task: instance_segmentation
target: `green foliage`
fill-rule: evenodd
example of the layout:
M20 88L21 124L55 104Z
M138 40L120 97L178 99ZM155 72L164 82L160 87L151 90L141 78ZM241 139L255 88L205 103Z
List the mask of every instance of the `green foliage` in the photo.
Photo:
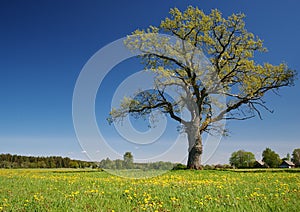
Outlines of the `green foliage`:
M124 168L133 168L133 156L131 152L126 152L123 157L124 163Z
M90 162L77 160L73 160L67 157L64 158L62 157L57 156L43 157L25 156L6 154L0 154L0 168L80 168L91 167L95 168L96 166L95 162Z
M267 148L263 151L262 155L263 159L263 163L264 162L271 168L276 168L281 164L282 160L281 160L279 155L275 152L269 148Z
M240 150L236 152L233 152L229 160L229 161L231 165L237 168L250 168L254 167L255 159L255 157L253 153L244 151L245 150Z
M227 18L223 17L221 12L213 9L210 14L205 14L202 10L189 6L184 12L180 11L176 8L170 10L170 18L164 19L158 27L152 26L145 30L137 30L130 35L125 42L126 47L134 51L138 50L143 53L141 57L146 69L153 71L156 75L154 82L157 92L145 92L139 100L125 96L118 109L113 108L108 119L111 122L121 119L129 113L142 116L156 109L168 114L174 119L182 124L190 120L182 120L177 116L178 108L191 104L187 108L191 114L199 113L202 118L201 126L202 132L209 129L213 129L212 124L225 118L238 119L252 117L256 112L260 117L259 107L267 109L261 99L267 91L279 89L281 87L293 85L296 73L285 64L274 65L267 63L259 64L253 59L257 51L263 52L267 50L260 39L245 29L244 14L233 14ZM175 100L171 101L164 95L164 90L169 86L177 87L178 91L182 92L182 96ZM215 94L221 94L227 97L227 107L218 112L210 110L214 106L221 107L218 101L212 101ZM170 37L162 36L158 33L164 33L178 38L172 42ZM210 61L211 66L203 62L205 54Z
M296 149L295 148L292 154L293 158L292 159L293 163L298 167L300 167L300 148Z
M207 165L203 166L203 169L206 170L214 170L215 168L215 166L214 165L210 165L206 164Z
M146 170L171 170L175 165L174 163L161 161L145 163L133 163L133 157L131 153L130 152L126 152L123 157L124 160L116 159L118 160L111 160L108 158L104 159L99 163L99 167L105 169L119 170L126 169Z
M183 170L187 169L187 166L179 163L180 164L176 164L173 168L172 170Z

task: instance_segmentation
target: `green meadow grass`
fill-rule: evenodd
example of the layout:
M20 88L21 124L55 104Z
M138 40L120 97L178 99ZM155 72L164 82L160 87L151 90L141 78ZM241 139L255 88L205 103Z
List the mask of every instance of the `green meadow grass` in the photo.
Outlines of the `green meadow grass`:
M158 177L139 179L122 178L102 171L62 169L0 169L0 211L300 211L300 172L244 172L222 171L170 171Z

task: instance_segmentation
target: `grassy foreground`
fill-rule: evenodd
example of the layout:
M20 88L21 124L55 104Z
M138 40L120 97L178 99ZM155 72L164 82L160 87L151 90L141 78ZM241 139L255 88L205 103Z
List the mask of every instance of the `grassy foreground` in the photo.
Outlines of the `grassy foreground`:
M155 178L141 179L131 179L114 176L104 172L64 170L46 170L38 169L18 170L0 169L0 211L300 211L300 172L291 173L285 172L263 172L259 173L222 171L171 171Z

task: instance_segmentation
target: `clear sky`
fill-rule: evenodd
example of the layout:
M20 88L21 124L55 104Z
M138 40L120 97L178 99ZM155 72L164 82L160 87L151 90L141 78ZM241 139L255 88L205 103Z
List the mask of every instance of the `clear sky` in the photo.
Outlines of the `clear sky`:
M234 0L162 1L155 0L149 1L82 1L76 0L72 1L62 0L41 1L1 0L0 6L0 153L6 153L28 155L58 155L81 159L88 159L78 140L73 126L72 115L72 100L75 83L84 65L99 49L112 42L129 34L137 28L145 28L150 25L157 25L168 15L169 9L175 6L183 10L189 5L196 6L208 13L212 9L217 8L226 16L233 13L242 12L246 14L246 28L262 39L269 52L256 58L258 62L269 62L273 64L285 62L293 69L300 71L299 58L300 18L299 14L300 2L296 0L278 1L264 0L238 1ZM265 148L269 147L279 153L281 157L300 147L300 126L299 121L300 89L299 80L294 87L281 89L280 96L271 93L265 98L270 108L275 110L274 114L263 112L263 121L256 118L246 121L227 122L228 126L231 132L230 136L222 139L220 145L207 163L227 163L232 152L241 149L255 153L257 159L261 159L261 153ZM139 156L138 148L126 146L112 126L108 125L105 119L108 114L113 93L122 80L135 72L140 71L142 67L136 59L131 59L119 65L112 70L112 74L108 75L99 89L96 101L96 117L99 128L120 155L129 150L135 155ZM170 123L168 130L161 139L161 151L165 151L176 136L176 127L175 123ZM187 149L186 143L182 141L181 148L185 153ZM181 162L174 153L171 157L173 161ZM151 147L146 151L151 155Z

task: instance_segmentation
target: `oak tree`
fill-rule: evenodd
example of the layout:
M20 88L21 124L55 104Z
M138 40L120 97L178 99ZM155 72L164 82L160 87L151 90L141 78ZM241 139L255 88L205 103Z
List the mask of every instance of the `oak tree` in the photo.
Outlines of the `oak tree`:
M240 13L231 15L226 18L216 9L212 10L210 14L205 14L202 10L190 6L183 12L176 8L170 10L170 16L161 22L159 26L151 26L144 30L136 30L128 37L124 44L133 51L141 52L140 58L145 65L145 69L153 72L155 76L153 80L154 86L153 90L140 91L137 95L130 97L125 97L118 108L113 108L110 113L109 122L120 120L129 114L139 117L149 114L154 110L159 110L178 122L187 135L188 141L188 158L187 167L191 169L201 169L201 157L203 150L202 136L206 133L222 133L222 129L218 123L227 119L243 120L257 116L261 117L261 109L269 110L263 100L264 95L270 91L276 91L281 87L294 85L295 73L284 63L273 65L269 63L260 64L254 60L254 52L266 52L262 40L246 30L244 19L245 15ZM179 96L172 98L167 93L168 88L173 88ZM186 118L180 114L183 108L190 114ZM222 101L220 96L227 99Z

